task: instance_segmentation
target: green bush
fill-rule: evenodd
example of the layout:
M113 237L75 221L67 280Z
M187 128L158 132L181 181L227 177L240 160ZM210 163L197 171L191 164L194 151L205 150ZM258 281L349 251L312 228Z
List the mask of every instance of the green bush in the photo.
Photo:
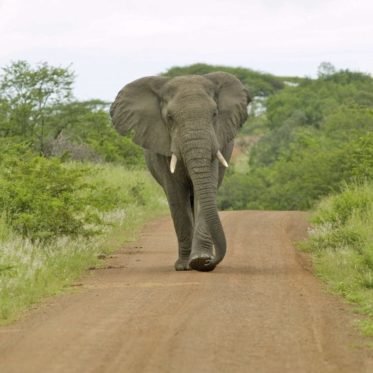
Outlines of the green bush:
M333 226L345 225L349 219L351 219L356 213L362 216L367 213L373 204L373 196L371 188L350 187L346 184L343 188L342 192L328 199L324 200L319 204L317 212L312 221L316 224L330 224Z
M344 163L343 176L345 179L350 180L352 177L361 181L366 179L373 180L373 132L370 132L352 141L346 143L344 150L343 165ZM373 121L372 123L372 131L373 129Z
M48 145L47 149L50 154L58 156L62 156L66 159L82 161L87 160L93 160L89 153L92 153L105 162L123 164L130 167L141 167L145 166L142 148L134 144L130 138L122 136L113 128L110 117L108 113L108 103L98 100L92 100L81 102L73 102L57 105L48 117L47 128L49 135ZM85 145L87 155L78 149Z
M358 310L368 315L368 317L361 326L361 330L366 334L370 334L373 329L373 234L372 230L373 222L373 185L369 183L358 184L345 185L340 193L323 199L314 212L312 219L312 227L309 232L309 238L301 244L302 248L312 253L316 272L328 285L331 290L342 295L349 301L358 305Z
M149 187L150 184L147 178L144 181L144 172L141 170L127 170L120 166L107 164L105 165L95 165L87 166L87 172L84 177L84 181L91 187L89 189L85 189L83 193L89 204L100 211L106 212L117 209L125 208L130 204L135 204L138 206L144 206L147 201L151 199L152 188ZM80 168L79 164L71 164L70 167L74 168L76 167Z
M55 294L67 288L89 268L102 266L103 262L99 259L122 246L124 242L132 241L145 221L168 211L164 193L145 170L129 170L121 166L110 164L85 164L83 168L81 162L58 164L57 169L62 165L67 174L81 174L77 182L84 187L74 189L74 198L85 203L83 208L92 205L92 210L97 212L100 218L99 224L93 225L100 230L100 234L90 237L75 234L56 236L49 240L37 240L24 239L7 224L5 217L0 212L0 324L12 320L22 310L39 301L43 297ZM39 206L31 212L36 216L41 213ZM55 216L45 215L49 219ZM40 197L38 190L35 196Z
M67 168L57 159L50 160L30 154L26 154L21 157L10 157L1 161L0 184L0 211L5 215L6 221L14 231L19 233L24 237L34 240L39 239L43 240L65 235L90 235L95 232L86 226L97 221L98 215L87 209L88 200L79 193L90 187L82 182L82 177L85 173L84 168L72 170Z
M255 188L253 179L248 178L244 175L237 173L231 175L227 174L224 181L222 186L219 190L217 200L219 209L224 210L236 210L245 209L248 203L253 197L252 195L255 193Z
M315 136L312 132L304 131L298 131L296 139L278 157L272 164L266 165L250 164L249 172L242 174L235 173L227 175L219 194L219 208L224 209L264 209L287 210L306 210L312 208L315 202L324 196L341 190L346 182L373 180L373 133L368 133L360 137L342 143L331 141L328 137Z

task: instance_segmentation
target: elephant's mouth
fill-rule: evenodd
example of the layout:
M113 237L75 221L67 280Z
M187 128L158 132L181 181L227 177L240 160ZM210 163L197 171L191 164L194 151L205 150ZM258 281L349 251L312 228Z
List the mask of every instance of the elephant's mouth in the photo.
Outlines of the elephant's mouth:
M173 174L175 171L178 159L175 153L172 153L170 164L170 172ZM223 166L227 168L228 167L228 163L225 159L219 149L218 152L217 151L216 156L219 161Z

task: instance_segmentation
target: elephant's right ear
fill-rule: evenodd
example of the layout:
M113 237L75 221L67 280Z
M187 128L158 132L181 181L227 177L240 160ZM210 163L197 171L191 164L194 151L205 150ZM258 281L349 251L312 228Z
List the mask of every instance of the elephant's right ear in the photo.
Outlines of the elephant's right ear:
M115 128L120 134L125 135L133 131L133 141L144 148L163 155L171 156L170 147L170 137L168 129L162 119L161 112L159 92L161 88L169 79L164 77L146 77L137 80L125 86L118 94L110 109L110 114Z

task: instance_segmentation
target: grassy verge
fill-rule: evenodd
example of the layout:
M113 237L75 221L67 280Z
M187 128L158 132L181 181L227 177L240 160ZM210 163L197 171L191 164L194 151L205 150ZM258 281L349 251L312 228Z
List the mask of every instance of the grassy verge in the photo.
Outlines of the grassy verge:
M72 236L67 235L48 241L34 240L23 238L5 223L5 218L0 218L0 324L8 323L18 317L23 310L38 302L44 297L59 293L75 280L88 268L99 264L98 256L111 252L120 247L123 242L133 240L143 224L150 219L165 213L167 208L163 193L146 171L129 171L121 167L109 165L101 166L92 165L84 180L91 188L85 188L83 193L89 193L89 200L94 202L92 208L100 218L93 228L100 232L92 237ZM78 168L82 166L70 163L69 168Z
M322 200L315 212L312 219L313 226L308 239L301 247L312 254L316 273L328 286L331 291L341 295L349 302L356 306L356 311L365 315L364 319L357 322L359 328L366 336L373 336L373 208L373 184L366 183L362 185L346 186L342 192Z

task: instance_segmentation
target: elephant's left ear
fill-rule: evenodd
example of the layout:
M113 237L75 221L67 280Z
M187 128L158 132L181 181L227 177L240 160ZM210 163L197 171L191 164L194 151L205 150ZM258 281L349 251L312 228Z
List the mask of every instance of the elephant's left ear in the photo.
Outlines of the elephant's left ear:
M223 72L216 72L207 74L203 76L214 83L216 91L216 98L218 107L217 134L218 140L221 147L228 143L233 139L248 117L247 109L247 105L252 101L248 91L238 79L234 75Z

